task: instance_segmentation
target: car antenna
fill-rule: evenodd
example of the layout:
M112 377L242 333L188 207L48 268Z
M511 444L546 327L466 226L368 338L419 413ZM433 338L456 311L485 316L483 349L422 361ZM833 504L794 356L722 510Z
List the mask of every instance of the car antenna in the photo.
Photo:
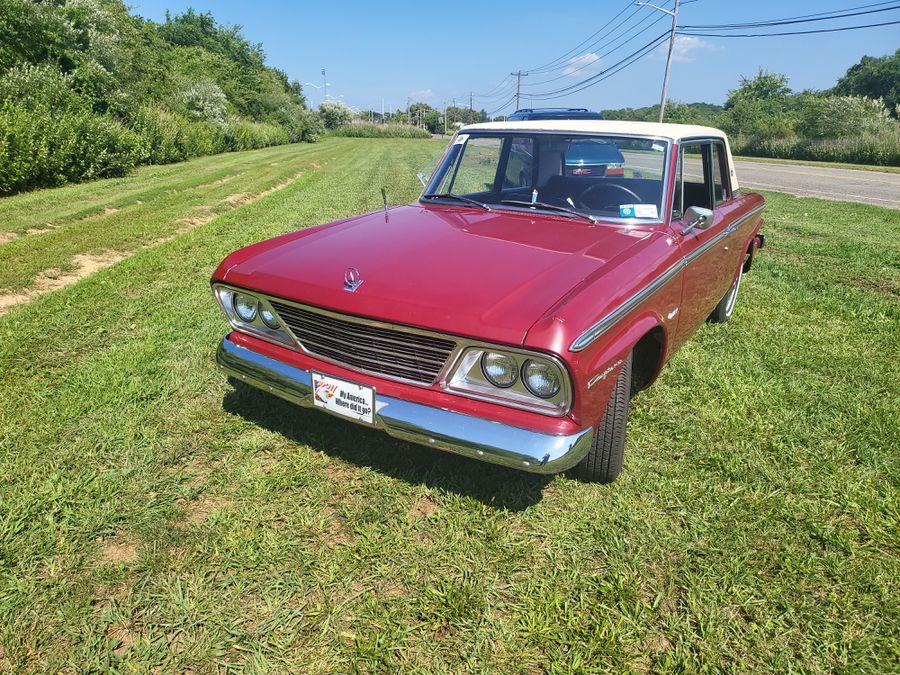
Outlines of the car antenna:
M381 189L381 193L383 201L383 206L386 216L388 212L388 203L387 199L386 190L383 186Z

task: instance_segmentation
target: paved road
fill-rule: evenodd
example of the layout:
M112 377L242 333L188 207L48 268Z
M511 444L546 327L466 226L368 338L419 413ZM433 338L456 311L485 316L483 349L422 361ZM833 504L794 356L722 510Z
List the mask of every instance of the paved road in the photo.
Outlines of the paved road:
M754 188L786 192L794 195L871 204L900 210L900 174L815 166L742 161L734 160L740 186L750 189Z

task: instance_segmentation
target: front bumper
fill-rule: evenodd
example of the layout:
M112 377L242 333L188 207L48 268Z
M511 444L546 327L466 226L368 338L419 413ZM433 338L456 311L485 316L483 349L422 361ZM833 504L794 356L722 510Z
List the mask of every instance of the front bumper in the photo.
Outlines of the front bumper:
M375 426L396 438L474 458L535 473L551 474L567 470L577 464L588 452L594 439L591 427L570 435L554 435L522 428L376 393ZM235 343L225 337L217 350L216 361L226 373L262 390L304 407L313 407L311 375L308 370L290 365Z

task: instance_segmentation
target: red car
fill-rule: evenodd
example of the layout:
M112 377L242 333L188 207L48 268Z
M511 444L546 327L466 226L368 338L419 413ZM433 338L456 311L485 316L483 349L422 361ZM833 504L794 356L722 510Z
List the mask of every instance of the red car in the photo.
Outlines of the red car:
M705 321L726 322L733 313L742 275L766 240L760 232L763 197L739 189L725 134L713 128L632 122L575 120L490 123L465 127L453 137L418 202L293 232L237 250L223 261L212 277L213 290L233 329L221 342L216 359L228 375L302 406L313 407L409 441L532 472L553 473L574 468L584 478L610 483L621 471L630 398L651 384L670 356ZM615 147L623 158L623 173L571 176L567 154L588 141Z

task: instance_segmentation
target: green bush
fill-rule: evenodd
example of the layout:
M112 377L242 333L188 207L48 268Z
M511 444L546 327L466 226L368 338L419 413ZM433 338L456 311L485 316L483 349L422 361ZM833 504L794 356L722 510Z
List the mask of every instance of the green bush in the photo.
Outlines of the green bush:
M140 137L113 118L95 113L89 101L72 90L70 79L51 67L38 67L25 64L11 69L0 80L0 193L7 193L38 186L58 185L64 182L123 175L142 159L144 153Z
M323 102L319 107L319 113L326 129L335 129L341 127L350 123L353 117L353 112L345 105L341 103L332 101Z
M282 127L272 124L253 122L235 119L228 122L225 131L225 145L227 150L239 150L260 148L273 145L284 144L290 142L290 137L288 131Z
M799 107L799 119L796 129L801 136L812 138L836 138L856 136L867 131L876 131L881 124L889 125L894 123L890 118L881 100L856 96L801 95L802 103Z
M388 124L380 125L365 123L354 123L332 130L329 134L333 136L382 138L393 137L402 138L430 138L431 134L426 130L415 126L400 124Z
M792 138L788 139L767 139L736 137L731 139L732 151L737 155L804 160L865 164L880 166L900 166L900 132L896 130L880 134L866 133L853 138L821 139Z

